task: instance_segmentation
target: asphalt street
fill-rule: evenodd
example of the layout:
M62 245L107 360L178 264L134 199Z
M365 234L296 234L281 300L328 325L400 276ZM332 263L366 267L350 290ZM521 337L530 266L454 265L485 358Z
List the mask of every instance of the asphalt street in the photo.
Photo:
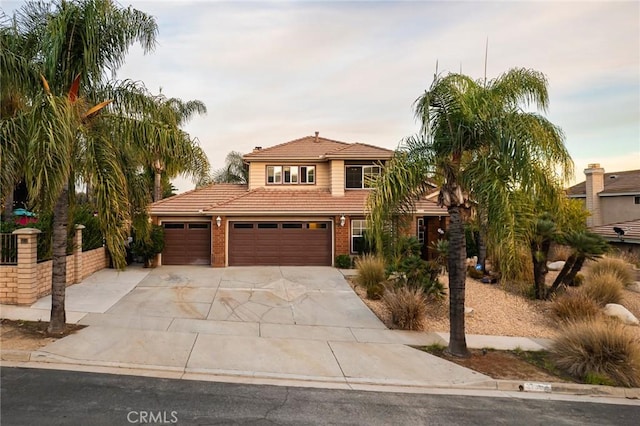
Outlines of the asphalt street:
M517 398L388 393L220 383L39 369L15 368L1 368L1 425L121 425L144 424L217 425L249 424L256 425L325 425L329 424L370 425L613 425L637 425L640 418L640 405L624 405Z

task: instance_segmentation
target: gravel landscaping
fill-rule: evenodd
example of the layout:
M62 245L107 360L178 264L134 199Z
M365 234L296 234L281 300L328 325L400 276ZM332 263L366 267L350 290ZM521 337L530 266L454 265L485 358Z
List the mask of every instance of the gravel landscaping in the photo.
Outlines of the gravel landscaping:
M499 284L485 284L467 277L466 284L466 306L474 310L466 315L466 334L473 334L547 338L552 338L557 328L557 323L550 314L550 302L531 300L508 291ZM439 302L430 301L422 326L422 331L435 332L449 332L448 297ZM352 283L356 292L373 312L390 328L394 328L389 311L383 302L366 299L366 291ZM640 294L625 289L623 305L637 317L640 318ZM449 278L445 275L441 275L440 279L447 288ZM640 339L640 327L631 327L637 334ZM556 275L550 273L548 279L553 280Z

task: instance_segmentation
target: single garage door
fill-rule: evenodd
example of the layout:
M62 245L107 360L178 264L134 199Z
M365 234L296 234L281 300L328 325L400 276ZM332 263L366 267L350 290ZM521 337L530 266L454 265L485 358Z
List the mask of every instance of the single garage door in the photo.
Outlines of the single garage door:
M331 222L231 222L229 230L229 265L234 266L269 265L294 266L330 266L332 262L331 229Z
M201 223L183 222L165 222L163 225L165 240L165 245L162 255L162 265L209 265L211 262L211 234L210 223L205 222Z

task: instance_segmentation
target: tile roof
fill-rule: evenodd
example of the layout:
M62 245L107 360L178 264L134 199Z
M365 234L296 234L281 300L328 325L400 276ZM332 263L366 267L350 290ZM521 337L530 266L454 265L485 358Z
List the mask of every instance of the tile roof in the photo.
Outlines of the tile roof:
M363 190L346 190L344 196L334 196L327 190L285 190L260 188L248 191L246 185L222 184L214 184L209 186L195 190L162 200L151 205L150 213L155 216L188 216L200 214L209 216L216 215L236 216L241 215L255 216L260 215L358 214L364 214L369 191ZM427 215L447 215L446 210L438 206L435 202L424 199L416 203L416 213Z
M274 190L262 188L258 188L238 197L211 207L210 211L215 214L234 215L281 214L363 214L366 210L366 204L369 191L361 190L345 191L345 196L332 196L328 190ZM422 200L416 204L416 212L428 215L447 215L446 210L441 208L431 201Z
M629 221L598 226L590 229L595 233L600 235L610 242L620 242L640 244L640 219ZM624 235L620 236L614 231L614 226L624 231Z
M332 159L389 159L393 157L394 152L391 150L361 143L353 143L348 146L326 153L325 158Z
M640 194L640 170L629 170L631 171L613 172L604 174L604 190L599 193L601 195L610 195L634 193ZM586 197L586 180L567 189L567 195L575 197Z
M386 149L360 143L349 143L337 141L321 137L307 136L302 138L252 152L243 156L246 161L259 160L323 160L332 158L339 159L390 159L393 155L393 151Z
M214 184L183 193L155 202L150 205L150 215L189 215L198 214L200 210L206 210L208 207L241 195L245 194L248 188L246 184Z

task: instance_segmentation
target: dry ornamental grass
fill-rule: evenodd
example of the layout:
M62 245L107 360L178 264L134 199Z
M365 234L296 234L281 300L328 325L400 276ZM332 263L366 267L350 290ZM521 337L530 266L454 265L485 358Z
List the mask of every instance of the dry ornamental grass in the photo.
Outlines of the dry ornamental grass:
M640 386L640 344L628 327L612 320L604 320L600 319L570 323L563 328L560 334L554 341L552 348L553 358L557 366L577 378L595 384L605 384L632 387Z
M542 338L552 338L556 335L559 325L552 311L552 302L532 300L510 292L501 285L483 284L467 277L466 284L466 306L474 309L473 313L466 315L465 322L466 334L514 336ZM448 296L439 302L428 300L421 330L427 332L449 332L449 304ZM366 299L366 291L362 288L355 285L355 291L367 305L388 328L396 328L391 319L391 314L387 306L380 300L375 301ZM624 289L621 304L640 319L640 294ZM446 275L442 275L439 279L443 282L448 294L448 280ZM640 327L632 327L630 331L640 338ZM550 275L549 280L555 278Z

